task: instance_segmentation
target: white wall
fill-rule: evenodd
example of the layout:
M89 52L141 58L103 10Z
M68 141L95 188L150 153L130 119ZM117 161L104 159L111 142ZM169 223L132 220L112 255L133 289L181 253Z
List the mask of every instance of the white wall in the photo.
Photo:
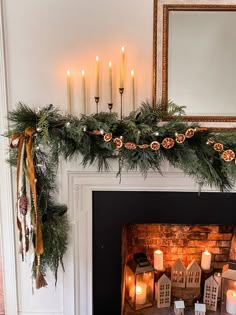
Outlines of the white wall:
M119 103L118 90L119 86L120 50L124 44L126 51L126 81L124 99L124 104L127 108L131 102L130 79L130 70L134 69L137 76L137 103L151 98L152 62L152 14L153 0L122 0L118 1L100 0L95 1L79 0L25 0L19 1L5 0L5 15L9 85L9 102L13 106L19 101L24 101L31 105L41 105L52 103L64 109L66 105L66 70L70 68L74 81L73 105L74 113L78 114L81 109L81 69L86 70L88 87L87 96L90 101L89 112L95 111L94 99L95 67L95 55L100 56L102 76L101 108L107 111L108 93L108 61L112 61L114 65L114 74L115 106L116 110Z
M23 101L32 106L40 106L51 103L66 111L66 69L71 69L74 87L73 94L73 113L78 114L82 111L81 99L81 69L85 69L87 77L88 88L87 95L90 101L89 113L95 111L94 98L95 56L99 54L102 70L101 109L107 110L108 94L108 61L112 60L114 67L114 88L117 92L115 96L115 110L119 109L119 97L118 93L119 83L120 49L124 45L126 49L126 77L124 98L125 114L131 110L130 70L134 69L137 80L136 85L136 94L137 104L151 98L152 74L152 16L153 0L122 0L118 1L102 0L97 1L79 0L23 0L19 1L11 0L1 0L3 4L3 14L5 30L7 80L8 84L8 108L14 107L18 101ZM63 302L66 294L73 294L63 281L63 275L60 271L57 287L55 289L53 279L50 275L47 279L49 283L48 288L37 291L32 296L31 289L31 283L27 266L20 261L20 256L17 255L17 297L12 293L12 301L17 302L19 314L73 315L65 312L65 306ZM7 303L7 315L15 315L16 304L10 305L10 298L8 294ZM14 246L10 247L13 267L14 263ZM6 219L14 221L14 214L10 213ZM1 151L0 155L2 162L5 158L5 152ZM4 187L3 194L8 187ZM11 276L14 280L14 271ZM13 283L12 290L16 288ZM69 256L66 261L71 261ZM7 147L6 141L3 146Z

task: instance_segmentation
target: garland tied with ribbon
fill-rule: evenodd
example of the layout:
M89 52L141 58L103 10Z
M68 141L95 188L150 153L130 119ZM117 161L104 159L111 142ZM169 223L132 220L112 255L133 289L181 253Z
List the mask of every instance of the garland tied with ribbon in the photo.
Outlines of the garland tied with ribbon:
M201 185L217 186L221 191L232 190L236 176L235 154L236 150L236 131L228 132L214 132L195 123L188 124L182 120L183 108L172 103L168 104L168 114L161 103L154 108L147 103L143 103L139 110L132 112L121 120L117 117L116 113L100 113L87 116L83 114L80 118L70 115L63 115L51 105L38 109L33 109L23 104L19 104L15 110L9 113L9 119L11 123L11 129L8 135L11 139L11 148L18 148L10 151L10 164L17 166L17 223L20 234L20 252L24 259L28 255L36 280L36 288L47 285L44 276L48 267L53 271L56 279L59 264L63 265L63 257L67 249L69 226L66 214L66 206L55 203L53 196L56 188L55 178L60 155L67 159L71 158L79 154L82 158L83 167L96 163L99 171L108 170L110 166L109 161L118 160L118 176L124 171L139 170L145 177L149 170L161 172L161 162L167 159L172 166L180 168L184 173L193 177Z

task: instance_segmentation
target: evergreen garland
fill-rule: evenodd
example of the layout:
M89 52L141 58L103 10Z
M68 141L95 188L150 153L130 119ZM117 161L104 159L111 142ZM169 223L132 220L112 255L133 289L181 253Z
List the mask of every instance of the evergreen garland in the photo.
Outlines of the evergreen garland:
M41 258L41 263L44 273L48 267L53 271L56 279L59 264L63 265L63 256L67 250L69 225L66 214L67 209L66 205L59 205L53 200L53 195L56 189L55 180L60 155L68 160L78 154L82 156L82 163L84 167L96 163L99 171L104 170L109 170L109 161L116 159L119 163L118 176L122 171L139 170L145 177L149 170L161 172L161 162L167 159L172 166L182 169L185 174L194 177L196 181L202 185L216 186L222 191L232 189L236 175L235 157L228 163L222 157L222 152L229 150L236 153L236 132L223 132L217 133L201 127L195 123L190 124L181 120L185 109L172 103L168 103L168 114L161 103L154 108L149 103L143 103L140 109L132 112L126 117L120 120L115 113L103 113L93 114L89 116L83 114L80 118L70 115L61 115L57 109L50 105L37 110L31 108L25 104L19 103L15 110L9 113L9 119L11 123L11 129L7 136L11 137L13 133L23 133L26 128L33 128L36 132L33 139L33 157L37 182L38 205L43 234L44 252ZM163 145L157 150L152 149L151 144L156 142L162 144L166 137L172 139L175 145L167 150ZM182 143L177 143L177 135L186 135L187 130L195 131L191 137L186 137ZM10 150L10 163L16 166L17 156L15 150ZM216 150L214 144L224 145L224 150ZM123 145L119 148L116 141Z

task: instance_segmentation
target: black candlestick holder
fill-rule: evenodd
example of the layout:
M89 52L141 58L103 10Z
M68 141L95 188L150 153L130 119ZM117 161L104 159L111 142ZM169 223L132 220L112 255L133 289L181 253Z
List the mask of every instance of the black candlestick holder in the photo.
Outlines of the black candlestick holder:
M108 103L108 108L111 114L111 112L113 107L113 103Z
M94 98L95 98L96 108L96 112L98 115L98 110L99 100L100 98L95 96Z
M122 119L123 115L123 98L124 88L119 88L120 98L120 119Z

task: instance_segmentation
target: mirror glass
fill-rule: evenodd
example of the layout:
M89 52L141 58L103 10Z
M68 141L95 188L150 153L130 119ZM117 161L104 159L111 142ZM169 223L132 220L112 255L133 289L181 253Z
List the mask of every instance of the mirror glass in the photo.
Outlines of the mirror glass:
M204 0L191 0L186 4L186 0L153 0L154 7L153 25L153 104L161 102L167 106L169 100L181 106L186 106L186 113L185 120L205 122L228 128L236 128L236 30L236 0L218 0L214 1Z
M168 28L168 78L167 82L168 86L168 99L173 101L177 104L186 106L186 114L192 116L236 116L236 11L175 11L170 10L168 19L169 23Z

